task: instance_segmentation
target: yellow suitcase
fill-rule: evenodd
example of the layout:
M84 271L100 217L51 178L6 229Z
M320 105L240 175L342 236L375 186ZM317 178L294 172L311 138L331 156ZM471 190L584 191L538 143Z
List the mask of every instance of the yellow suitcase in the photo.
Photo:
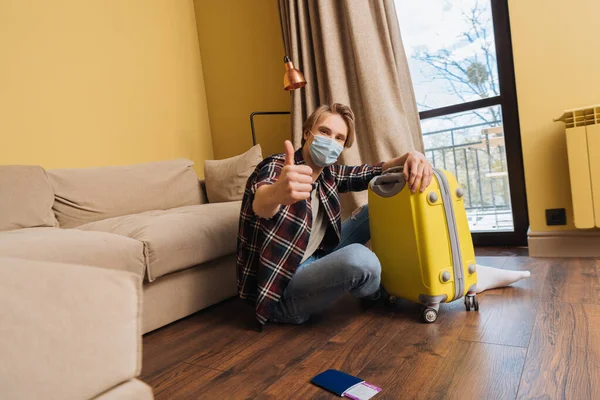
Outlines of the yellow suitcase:
M397 297L423 304L422 317L426 323L433 323L437 318L440 303L453 301L464 297L467 311L479 309L476 291L477 276L474 250L464 204L464 191L450 172L435 168L432 183L424 192L410 193L400 167L391 169L370 181L368 194L370 226L372 249L379 259L382 267L382 285L388 293L392 303Z

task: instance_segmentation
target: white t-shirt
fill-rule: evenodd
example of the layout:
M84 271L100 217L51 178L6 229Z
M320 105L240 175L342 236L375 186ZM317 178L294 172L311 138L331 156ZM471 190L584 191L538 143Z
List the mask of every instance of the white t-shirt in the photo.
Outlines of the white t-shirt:
M311 196L312 218L313 218L312 227L305 253L301 261L301 263L307 260L319 247L325 235L327 227L325 220L326 214L324 208L320 206L320 200L316 189L312 191Z

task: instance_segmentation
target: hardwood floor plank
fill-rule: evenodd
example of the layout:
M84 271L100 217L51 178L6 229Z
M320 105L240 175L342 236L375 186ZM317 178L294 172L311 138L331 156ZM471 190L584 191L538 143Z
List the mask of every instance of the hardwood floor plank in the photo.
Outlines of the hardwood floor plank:
M275 398L296 399L315 398L319 396L325 396L322 389L311 384L310 380L318 374L328 369L336 369L356 376L372 358L381 351L385 351L386 344L411 322L407 316L397 315L381 307L356 317L355 322L330 339L324 346L305 359L301 364L293 368L283 377L265 391L259 398Z
M522 399L542 398L589 399L598 398L600 391L600 305L558 303L545 302L541 303L522 377L518 397Z
M313 376L329 368L346 371L383 388L377 399L481 398L596 398L600 390L600 262L589 259L534 259L519 256L521 250L489 249L477 252L477 264L508 269L529 269L533 277L506 288L487 291L480 295L481 312L466 312L462 300L442 305L436 322L432 325L420 322L420 305L400 300L395 309L379 307L364 310L356 299L348 296L326 312L299 326L268 324L262 333L254 332L254 314L239 300L227 301L144 336L143 379L153 387L157 399L263 399L300 398L333 399L338 397L308 383Z
M227 386L227 394L236 399L255 398L291 370L296 367L327 343L333 336L344 330L363 322L357 300L348 296L338 303L335 307L303 324L298 326L269 324L266 329L270 332L270 336L259 337L234 356L214 365L226 373L217 376L203 388L203 395L207 398L223 398L223 388Z
M213 330L213 334L204 341L192 352L188 352L188 356L182 361L192 364L220 370L226 370L230 360L235 359L239 353L252 344L261 341L267 343L278 334L277 330L266 329L262 332L258 332L248 328L248 324L239 324L231 323L218 325ZM231 316L232 320L238 316Z
M168 400L175 399L196 398L202 398L200 389L206 383L215 377L223 373L222 372L192 365L181 363L166 370L158 374L149 377L143 380L153 388L155 399L159 400L163 399Z
M240 351L244 344L261 334L251 329L253 316L244 303L237 299L233 299L210 309L206 313L201 312L176 323L176 326L170 326L144 336L143 341L143 360L142 377L159 373L191 358L196 358L204 361L197 366L210 367L236 351Z
M363 369L360 373L360 378L382 388L381 398L392 399L403 399L420 398L424 387L427 387L443 364L445 359L456 345L466 319L471 317L465 310L463 304L459 302L441 305L438 320L432 324L424 324L414 319L399 329L397 334Z
M461 340L494 344L524 347L528 346L535 321L539 299L549 267L547 261L533 259L525 257L508 257L502 267L509 270L529 270L532 274L530 278L520 281L506 288L497 289L486 291L478 295L480 310L465 320L465 326L460 337Z
M475 247L475 252L477 256L502 256L506 257L517 256L523 256L527 257L529 254L528 247Z
M503 256L482 256L478 255L477 254L476 259L477 264L496 268L503 268L504 265L507 261L509 257Z
M151 332L144 335L144 344L151 345L155 343L165 344L166 343L179 341L181 337L187 335L190 329L196 330L206 328L206 323L225 320L229 315L236 314L241 314L247 309L247 305L235 298L231 298L202 310L185 318Z
M440 369L436 374L434 379L427 385L422 387L423 392L417 397L423 399L514 399L517 392L522 369L526 355L526 349L481 343L458 341L453 347L451 352L445 359Z
M553 302L557 301L565 303L582 304L600 304L600 287L599 280L598 261L593 259L557 259L550 261L550 266L543 293L540 301Z

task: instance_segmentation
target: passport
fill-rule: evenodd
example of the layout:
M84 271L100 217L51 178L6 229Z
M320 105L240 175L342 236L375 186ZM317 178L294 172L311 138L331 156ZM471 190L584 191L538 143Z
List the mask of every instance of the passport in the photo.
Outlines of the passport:
M310 382L339 396L346 397L353 400L367 400L371 398L381 391L381 389L375 386L370 384L359 378L334 369L329 369L314 377Z

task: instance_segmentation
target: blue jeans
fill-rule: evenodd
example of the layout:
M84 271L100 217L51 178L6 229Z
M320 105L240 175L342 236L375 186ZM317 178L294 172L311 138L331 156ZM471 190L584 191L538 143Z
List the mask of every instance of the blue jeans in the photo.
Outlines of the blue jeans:
M380 284L381 265L375 254L364 245L370 238L368 206L364 206L359 213L343 222L340 243L333 251L328 254L317 253L306 260L297 268L282 297L272 311L270 320L275 322L300 324L306 321L311 315L327 308L340 297L347 292L356 297L365 297L376 293Z

